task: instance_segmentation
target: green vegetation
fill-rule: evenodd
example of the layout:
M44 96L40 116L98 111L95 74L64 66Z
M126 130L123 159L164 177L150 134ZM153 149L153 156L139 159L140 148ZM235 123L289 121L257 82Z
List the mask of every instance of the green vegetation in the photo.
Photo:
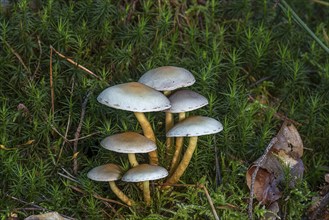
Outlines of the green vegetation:
M300 124L298 128L306 148L303 160L305 167L304 179L292 191L282 185L283 197L279 201L284 219L301 219L328 170L329 158L329 54L300 24L283 3L278 5L271 0L255 1L242 0L236 1L155 1L151 0L131 1L92 0L80 1L43 1L33 5L26 0L21 0L14 4L10 10L1 9L0 20L0 146L0 219L5 219L11 213L18 213L20 218L43 211L26 209L27 205L23 201L79 219L213 219L212 213L202 189L178 187L172 192L162 192L153 186L153 204L147 208L143 203L138 187L117 181L118 186L128 195L141 204L131 208L94 198L94 193L109 199L118 200L106 184L93 182L86 177L86 173L94 167L110 162L122 165L126 170L129 166L125 156L102 149L99 143L106 136L124 131L133 130L141 133L141 129L132 113L109 108L97 102L96 97L107 86L138 80L141 75L152 68L167 65L180 66L192 71L197 81L191 88L208 98L210 105L191 113L209 116L220 120L225 129L215 137L205 136L200 138L199 145L186 172L181 179L182 183L201 183L207 186L218 214L224 219L247 219L247 210L249 191L244 177L248 166L260 156L271 139L277 132L282 122L278 115L284 115ZM328 47L329 7L306 0L293 0L288 3L323 43ZM69 179L60 174L69 175L63 169L72 173L73 141L67 141L54 130L72 140L80 120L81 104L88 92L90 92L80 137L87 137L78 141L78 174L75 179ZM55 114L51 113L50 78L50 45L63 54L89 69L102 79L97 79L53 53L52 65L55 96ZM160 161L164 162L164 113L151 113L146 115L154 126L158 141ZM223 183L217 187L215 177L215 145L217 146ZM264 214L264 207L256 203L254 213L258 218ZM146 160L147 155L138 155L138 161ZM78 192L77 187L85 193Z

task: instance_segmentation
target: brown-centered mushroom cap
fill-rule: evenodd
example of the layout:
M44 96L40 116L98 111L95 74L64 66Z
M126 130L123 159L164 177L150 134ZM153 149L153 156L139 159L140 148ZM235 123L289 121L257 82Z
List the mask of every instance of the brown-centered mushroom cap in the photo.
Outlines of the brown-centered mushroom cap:
M139 134L135 132L127 132L123 133L117 134L107 137L101 141L101 146L107 149L115 152L124 153L147 153L156 150L156 144L152 141L144 136Z
M217 133L223 130L223 128L222 124L218 121L212 118L203 116L191 116L178 123L172 128L167 132L167 137L173 137L194 136L199 136Z
M131 111L136 112L148 112L161 111L170 108L170 101L162 93L155 90L141 83L137 82L129 82L131 83L126 83L113 86L106 89L102 92L100 94L97 98L98 101L103 104L113 108Z
M95 181L102 181L106 182L119 180L121 176L122 170L119 165L114 164L110 163L108 164L102 165L94 168L88 172L87 177Z
M203 96L193 91L189 90L179 90L170 96L169 99L172 107L164 111L174 113L186 112L194 110L202 107L208 104L208 100Z
M195 80L194 75L193 77L192 73L185 69L180 67L168 66L162 66L164 67L159 67L148 71L144 74L142 76L139 80L139 82L151 87L159 91L169 91L177 89L177 88L186 87L194 84Z
M122 178L122 181L129 182L141 182L145 181L154 180L160 179L165 177L168 176L168 172L165 168L158 166L146 164L141 164L127 171Z

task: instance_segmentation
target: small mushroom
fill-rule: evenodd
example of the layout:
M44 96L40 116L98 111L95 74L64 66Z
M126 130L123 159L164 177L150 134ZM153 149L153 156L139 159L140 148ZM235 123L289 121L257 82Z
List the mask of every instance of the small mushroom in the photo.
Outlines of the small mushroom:
M203 96L193 91L189 90L179 90L170 96L169 99L172 107L164 111L174 113L179 113L179 122L185 119L186 116L186 112L192 111L200 108L208 104L208 100ZM175 168L177 167L183 144L184 137L177 137L176 140L175 147L175 151L172 160L170 169L170 173L172 173Z
M192 73L184 68L172 66L162 66L148 71L142 75L142 76L139 80L139 82L144 84L159 91L163 91L166 96L170 95L171 91L175 90L179 88L191 86L195 83L195 79ZM165 121L166 132L168 132L174 124L173 120L173 116L171 112L166 112ZM171 148L172 144L172 138L168 137L166 140L167 152L169 152Z
M155 180L163 178L167 176L168 172L165 168L158 166L146 164L141 164L127 171L122 178L123 181L128 182L143 182L143 190L144 200L148 206L149 204L150 206L151 200L149 186L149 181L151 180Z
M142 128L145 136L154 142L156 142L156 140L153 129L148 120L145 116L143 112L150 112L161 111L170 108L170 103L166 96L159 92L141 83L135 82L131 82L113 86L106 89L96 98L101 103L110 107L134 112L134 113ZM150 160L150 164L158 164L158 158L156 150L149 153Z
M191 159L195 149L196 149L198 137L199 136L217 133L222 131L223 127L221 123L213 118L202 116L194 116L187 118L175 125L172 129L167 132L167 136L172 137L190 137L189 144L183 157L181 161L174 172L167 180L165 184L169 184L168 185L177 183L179 179L185 171Z
M91 179L95 181L109 182L110 187L115 195L125 203L130 206L134 203L134 201L130 199L116 186L115 181L120 179L122 171L122 170L118 165L109 163L111 164L107 164L96 167L89 171L87 175L89 179Z
M138 163L136 159L135 153L147 153L156 150L156 144L152 141L144 136L139 134L135 132L127 132L123 133L117 134L107 137L101 141L101 146L105 148L106 149L116 152L123 153L127 153L129 161L132 167L134 167L138 165Z
M161 91L171 91L179 88L186 87L193 85L195 83L195 79L193 75L189 71L185 69L180 67L168 66L162 66L148 71L144 74L142 76L139 80L138 82L142 83L156 90Z

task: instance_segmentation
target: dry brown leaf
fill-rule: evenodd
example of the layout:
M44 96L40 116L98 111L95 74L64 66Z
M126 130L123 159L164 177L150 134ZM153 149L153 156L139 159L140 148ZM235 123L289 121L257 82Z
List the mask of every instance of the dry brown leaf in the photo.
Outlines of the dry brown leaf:
M293 157L296 158L300 158L303 154L303 143L299 134L295 126L292 124L285 121L282 126L276 137L278 138L278 142L273 146L273 149L280 150L284 150L288 155Z
M265 158L261 157L253 163L248 170L246 176L248 188L250 188L252 175L254 172L258 163L260 168L257 174L254 185L254 194L257 200L264 204L271 204L276 201L282 196L277 186L285 179L285 171L288 167L291 176L290 187L294 187L297 180L303 176L304 168L303 162L300 158L303 154L303 144L299 134L294 125L285 121L282 126L276 137L277 140Z
M277 182L273 174L269 173L266 169L260 168L257 174L254 186L254 193L258 201L261 201L262 204L269 204L281 198L281 193L277 187ZM253 166L248 169L246 177L248 186L250 189L251 183L251 178L257 166Z

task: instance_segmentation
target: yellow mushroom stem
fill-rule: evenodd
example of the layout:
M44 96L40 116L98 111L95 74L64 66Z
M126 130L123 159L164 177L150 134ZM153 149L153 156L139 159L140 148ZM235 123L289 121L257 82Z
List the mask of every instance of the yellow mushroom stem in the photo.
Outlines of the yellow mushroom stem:
M135 167L139 165L139 164L136 158L136 154L132 153L128 153L128 158L130 163L132 167ZM137 185L143 192L143 184L141 183L137 183Z
M189 140L189 144L183 157L177 168L173 174L168 178L164 185L169 184L167 185L176 184L179 180L181 176L182 176L186 169L189 163L196 148L197 144L198 137L196 136L191 136ZM165 188L167 188L166 186Z
M134 203L134 201L128 198L117 186L114 181L110 181L109 184L111 189L116 196L125 203L129 206L133 205Z
M184 137L177 137L175 143L175 151L172 160L170 170L170 172L168 173L172 174L176 168L178 164L180 156L181 156L182 146L183 148ZM185 119L186 117L186 116L185 112L181 112L180 114L179 112L179 122Z
M135 115L141 126L145 137L156 143L156 139L151 125L146 117L144 113L140 112L134 112ZM158 160L157 151L155 150L148 153L151 165L158 165Z
M148 207L150 205L151 201L150 192L149 185L149 181L143 181L143 190L144 200Z
M173 114L170 112L166 112L165 115L165 132L167 132L173 127L174 123ZM173 138L169 137L167 137L166 140L166 156L170 154L172 149L173 142ZM171 93L171 91L163 91L164 95L168 97Z
M174 125L173 114L169 112L166 112L165 115L165 132L167 133L173 126ZM167 137L166 140L166 155L170 155L171 151L172 151L173 139L172 137Z
M137 162L137 161L135 153L128 153L128 158L130 163L132 167L135 167L140 164Z

